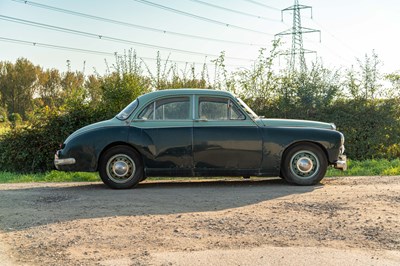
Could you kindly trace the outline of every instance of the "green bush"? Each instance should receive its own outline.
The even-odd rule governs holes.
[[[377,100],[351,99],[349,100],[338,100],[328,105],[318,108],[312,106],[286,105],[282,108],[279,101],[273,102],[268,107],[263,109],[259,114],[269,118],[280,118],[305,119],[336,123],[337,129],[344,133],[346,152],[349,157],[355,160],[363,160],[376,158],[395,159],[399,157],[400,153],[400,112],[398,107],[400,103],[398,99]]]
[[[7,112],[5,108],[0,107],[0,123],[8,122],[7,121]]]
[[[344,132],[346,139],[347,154],[356,160],[361,160],[378,158],[393,159],[398,157],[398,145],[400,142],[400,118],[398,109],[399,103],[394,100],[351,100],[337,102],[332,110],[328,113],[326,113],[326,117],[333,119],[337,125],[339,130]]]
[[[59,149],[60,145],[66,138],[66,137],[79,128],[88,124],[107,119],[104,115],[104,111],[100,110],[94,109],[87,105],[80,105],[62,114],[46,108],[36,113],[36,119],[34,124],[20,128],[14,128],[0,137],[0,171],[19,172],[23,173],[34,172],[43,172],[53,169],[53,161],[55,152]]]
[[[22,124],[22,118],[20,114],[16,113],[12,113],[9,117],[9,121],[10,121],[13,128],[14,128]]]
[[[286,106],[285,113],[281,112],[278,101],[272,102],[258,114],[271,118],[276,117],[282,117],[298,119],[309,119],[335,123],[340,131],[344,133],[346,140],[346,153],[352,160],[362,160],[378,158],[395,159],[400,156],[400,115],[396,107],[400,104],[394,100],[339,100],[331,104],[320,108],[291,105]],[[51,170],[53,166],[53,160],[54,154],[64,139],[77,129],[88,124],[111,118],[107,111],[84,104],[77,104],[62,113],[45,109],[35,114],[35,123],[27,126],[14,128],[0,137],[0,171],[21,172],[41,172]]]

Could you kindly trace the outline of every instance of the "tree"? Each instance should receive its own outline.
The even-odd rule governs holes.
[[[400,72],[396,72],[389,74],[385,75],[385,79],[391,82],[392,86],[392,88],[386,91],[388,92],[386,93],[388,98],[399,98],[400,96]]]
[[[32,102],[36,81],[37,81],[36,68],[31,62],[23,58],[18,58],[14,64],[10,62],[2,62],[0,65],[0,91],[2,95],[1,100],[2,105],[7,107],[9,114],[14,113],[20,113],[25,119],[28,112],[34,108]]]
[[[75,108],[75,106],[79,105],[87,101],[88,96],[86,91],[84,87],[85,78],[83,73],[78,71],[74,72],[69,70],[62,74],[61,81],[62,91],[61,95],[65,104],[70,108]]]
[[[150,81],[148,78],[132,73],[123,73],[113,72],[105,77],[101,87],[102,91],[102,106],[109,116],[114,115],[139,96],[145,93],[150,91]]]
[[[383,91],[381,91],[382,86],[381,82],[382,78],[379,67],[381,66],[381,62],[378,57],[379,56],[373,50],[371,57],[367,54],[365,55],[364,60],[357,59],[358,65],[358,69],[353,68],[347,71],[345,85],[353,98],[356,99],[374,99],[382,95]]]
[[[56,69],[48,69],[44,72],[42,68],[38,68],[37,71],[38,79],[38,83],[36,88],[36,92],[42,101],[44,106],[47,106],[51,108],[58,107],[62,104],[61,98],[61,94],[63,89],[61,82],[61,76],[60,72]]]
[[[243,69],[236,72],[236,74],[238,77],[238,84],[241,89],[241,93],[240,94],[246,98],[256,99],[258,103],[257,105],[257,109],[263,109],[276,95],[278,89],[279,83],[279,76],[274,73],[273,66],[273,61],[277,55],[275,52],[276,47],[274,47],[269,57],[265,56],[265,49],[261,49],[257,60],[254,64],[251,69]]]
[[[103,78],[99,75],[89,75],[86,80],[84,86],[87,93],[87,95],[88,101],[92,104],[90,105],[96,106],[101,102],[102,98],[102,90],[101,88],[103,84]]]

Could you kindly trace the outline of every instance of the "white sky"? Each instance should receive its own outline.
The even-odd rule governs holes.
[[[221,39],[262,45],[269,50],[275,34],[290,28],[292,21],[291,14],[286,13],[282,24],[280,10],[293,5],[294,0],[254,0],[274,8],[269,9],[244,0],[201,0],[209,3],[272,19],[265,20],[237,14],[203,5],[190,0],[148,0],[159,4],[222,22],[267,33],[259,34],[210,23],[163,10],[131,0],[72,0],[68,1],[42,0],[31,0],[33,2],[124,22],[170,31]],[[300,4],[313,6],[313,20],[310,19],[310,10],[302,10],[302,26],[322,30],[322,43],[319,42],[319,35],[315,33],[304,35],[304,48],[317,51],[319,57],[327,67],[346,68],[357,64],[356,58],[363,58],[366,53],[371,54],[373,48],[383,63],[382,73],[400,71],[399,40],[397,27],[400,26],[400,0],[338,0],[334,1],[320,0],[300,0]],[[0,0],[0,38],[5,38],[112,53],[122,53],[126,50],[132,48],[136,50],[139,57],[155,58],[159,49],[86,37],[29,26],[3,20],[4,16],[36,22],[115,38],[184,50],[194,51],[203,54],[218,54],[224,50],[227,57],[235,57],[257,59],[259,46],[241,45],[188,38],[153,32],[98,21],[40,8],[10,0]],[[104,73],[106,66],[104,58],[111,64],[115,61],[113,56],[98,55],[45,48],[0,41],[0,61],[14,61],[19,57],[26,57],[35,64],[48,68],[56,68],[66,72],[66,61],[70,60],[72,70],[83,70],[83,62],[86,62],[86,73],[92,73],[95,68],[100,74]],[[171,60],[194,62],[208,61],[214,57],[180,53],[174,51],[160,50],[163,60],[169,56]],[[239,60],[227,59],[226,64],[232,69],[239,67],[248,67],[252,62]],[[292,40],[288,37],[284,39],[288,47]],[[144,59],[152,67],[155,61]],[[316,59],[311,54],[307,59]],[[284,64],[283,57],[280,64]]]

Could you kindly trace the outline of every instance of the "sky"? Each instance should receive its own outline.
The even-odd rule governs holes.
[[[186,63],[195,63],[197,69],[201,69],[202,63],[206,62],[212,67],[212,61],[224,50],[228,70],[249,68],[257,58],[260,49],[264,48],[269,51],[276,34],[292,27],[293,13],[285,12],[281,21],[281,10],[293,5],[295,0],[118,0],[114,1],[104,0],[38,0],[26,1],[0,0],[0,61],[14,61],[18,58],[23,57],[44,68],[56,68],[63,72],[68,69],[82,71],[89,75],[95,71],[102,74],[115,62],[114,53],[121,55],[132,48],[153,73],[158,51],[162,59],[176,62],[179,68],[185,69]],[[299,4],[312,6],[312,19],[310,9],[301,10],[301,26],[321,31],[321,41],[318,33],[303,34],[304,48],[318,53],[306,55],[308,64],[313,60],[319,60],[327,67],[337,69],[346,69],[357,65],[357,58],[362,60],[366,54],[371,55],[374,50],[382,62],[381,70],[384,74],[400,71],[399,40],[397,28],[400,24],[400,2],[396,0],[300,0]],[[291,36],[282,37],[282,51],[291,47]],[[282,55],[277,62],[278,67],[285,67],[286,59]],[[171,8],[178,11],[170,12]]]

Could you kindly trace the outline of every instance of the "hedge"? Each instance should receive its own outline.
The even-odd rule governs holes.
[[[284,111],[279,101],[272,102],[266,107],[259,111],[259,115],[263,115],[268,118],[286,118],[315,120],[335,123],[338,129],[344,133],[346,140],[346,154],[353,160],[362,160],[378,158],[391,159],[400,157],[400,119],[399,100],[392,99],[390,100],[339,100],[329,105],[317,108],[311,106],[303,107],[286,105]],[[0,137],[0,171],[21,172],[43,172],[53,169],[53,160],[55,152],[66,137],[77,129],[85,125],[110,118],[108,111],[86,105],[79,105],[61,113],[48,110],[40,111],[34,124],[21,128],[12,129]],[[250,106],[253,103],[249,101]]]

